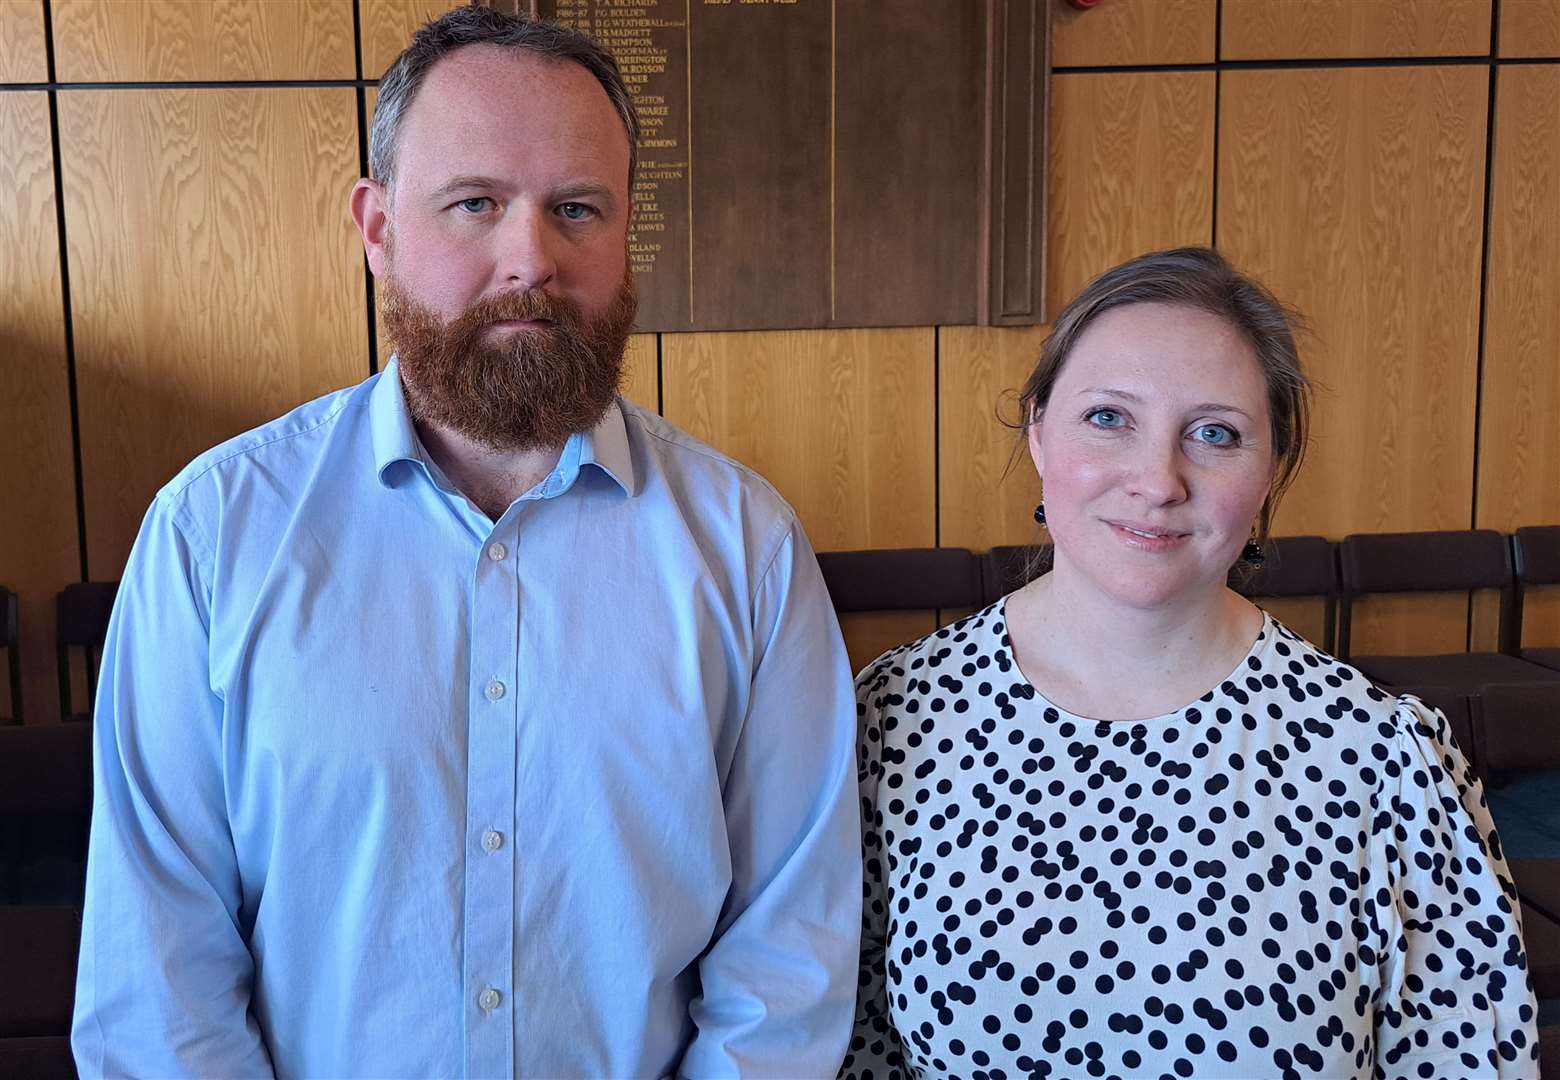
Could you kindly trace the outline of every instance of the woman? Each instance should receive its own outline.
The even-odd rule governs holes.
[[[1190,248],[1142,256],[1101,275],[1059,315],[1021,399],[1029,450],[1044,487],[1041,519],[1055,546],[1051,571],[981,612],[881,658],[858,678],[867,893],[860,1006],[844,1076],[1537,1077],[1535,1014],[1511,883],[1480,790],[1441,715],[1409,695],[1393,700],[1225,587],[1237,555],[1260,559],[1259,542],[1304,450],[1309,392],[1283,307],[1211,250]]]

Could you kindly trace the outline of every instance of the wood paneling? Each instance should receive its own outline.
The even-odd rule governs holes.
[[[1209,72],[1187,73],[1075,74],[1054,77],[1051,140],[1047,309],[1051,317],[1093,277],[1121,261],[1150,250],[1212,242],[1212,215],[1215,76]]]
[[[1226,72],[1221,117],[1219,244],[1230,257],[1310,318],[1315,335],[1300,342],[1310,373],[1320,384],[1309,459],[1279,513],[1275,533],[1318,533],[1336,538],[1348,533],[1467,527],[1471,498],[1487,72],[1472,68],[1400,68]]]
[[[360,46],[363,78],[378,80],[385,70],[409,44],[414,33],[426,22],[461,4],[445,0],[360,0],[361,39]]]
[[[48,101],[43,92],[0,93],[0,231],[0,364],[4,371],[0,411],[0,519],[0,582],[20,594],[20,655],[23,661],[23,713],[30,722],[58,717],[54,676],[53,595],[80,574],[64,321]]]
[[[1560,0],[1503,0],[1500,6],[1499,53],[1504,58],[1545,58],[1560,57]]]
[[[816,550],[933,546],[934,540],[934,330],[924,329],[662,334],[662,393],[666,418],[763,474],[796,509]]]
[[[350,79],[357,75],[353,52],[352,0],[142,0],[138,2],[105,2],[101,0],[55,0],[52,7],[57,77],[62,81],[158,81]]]
[[[59,109],[88,536],[89,573],[96,578],[116,577],[151,495],[198,451],[328,390],[360,381],[367,369],[361,248],[346,213],[345,196],[357,173],[355,96],[351,88],[329,89],[86,91],[60,95]]]
[[[1451,56],[1489,54],[1492,0],[1224,0],[1221,57],[1226,60],[1275,59],[1333,59],[1379,57]]]
[[[937,629],[938,624],[935,612],[929,611],[881,612],[853,613],[840,616],[841,629],[845,640],[852,671],[857,673],[887,650],[918,639]]]
[[[659,412],[659,383],[657,337],[653,334],[635,334],[630,337],[625,357],[625,374],[621,392],[623,396],[651,412]]]
[[[1505,66],[1499,71],[1494,138],[1482,406],[1479,435],[1478,526],[1510,532],[1520,526],[1560,523],[1560,321],[1560,234],[1555,227],[1560,218],[1560,66]],[[1525,613],[1529,641],[1560,641],[1560,605],[1539,600]]]
[[[1351,633],[1351,652],[1356,655],[1380,654],[1395,655],[1430,655],[1466,651],[1470,596],[1464,593],[1446,594],[1426,594],[1376,595],[1364,597],[1355,605]]]
[[[1310,641],[1325,651],[1331,651],[1333,645],[1326,637],[1325,603],[1322,599],[1305,597],[1267,597],[1257,601],[1258,606],[1268,611],[1286,627]]]
[[[1215,58],[1217,0],[1113,0],[1083,11],[1058,1],[1052,5],[1052,46],[1054,67],[1211,63]]]
[[[0,0],[0,83],[44,82],[48,79],[43,0]]]
[[[1035,365],[1047,327],[939,327],[939,535],[941,545],[982,551],[997,545],[1035,543],[1044,539],[1032,516],[1041,488],[1020,433],[1002,423],[1019,420],[1017,396]]]

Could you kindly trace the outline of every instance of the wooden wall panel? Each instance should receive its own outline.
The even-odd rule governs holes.
[[[54,594],[80,574],[64,319],[48,102],[43,92],[0,93],[0,227],[0,364],[4,371],[0,411],[0,499],[0,582],[20,594],[20,653],[23,663],[23,715],[30,721],[58,718],[54,673]]]
[[[941,545],[982,551],[997,545],[1039,543],[1044,537],[1031,516],[1040,496],[1040,485],[1027,451],[1019,449],[1022,436],[1001,421],[1018,421],[1017,394],[1035,365],[1047,327],[939,327],[939,535]]]
[[[1215,76],[1211,72],[1173,73],[1063,74],[1053,78],[1053,112],[1051,121],[1047,309],[1053,315],[1094,276],[1125,259],[1153,249],[1212,242],[1212,215]]]
[[[1227,60],[1278,59],[1336,59],[1349,58],[1480,55],[1489,53],[1492,11],[1491,0],[1223,0],[1221,58]]]
[[[1547,58],[1560,57],[1560,0],[1501,0],[1498,38],[1500,55],[1504,58]]]
[[[935,611],[907,611],[903,612],[884,612],[852,613],[841,616],[840,621],[852,671],[857,673],[887,650],[918,639],[938,628],[938,621]]]
[[[651,412],[659,412],[659,379],[657,337],[653,334],[635,334],[630,337],[625,358],[625,375],[621,391],[622,395]]]
[[[414,33],[426,22],[461,4],[446,0],[359,0],[361,31],[360,50],[363,78],[378,80],[389,65],[410,42]]]
[[[1112,0],[1082,11],[1060,1],[1052,4],[1052,35],[1053,65],[1057,67],[1211,63],[1215,58],[1217,0]]]
[[[325,391],[360,381],[367,369],[361,248],[346,213],[345,196],[357,174],[355,95],[351,89],[85,91],[60,95],[59,111],[85,485],[89,573],[98,578],[116,577],[151,495],[196,452]]]
[[[48,77],[43,0],[0,0],[0,83],[46,82]]]
[[[112,4],[101,0],[54,0],[52,9],[57,76],[62,82],[335,79],[355,78],[351,0],[162,0]]]
[[[1487,76],[1483,69],[1457,68],[1228,71],[1221,105],[1219,238],[1225,252],[1310,317],[1315,337],[1302,343],[1310,372],[1324,387],[1315,411],[1311,454],[1274,523],[1277,533],[1319,533],[1336,539],[1350,532],[1466,528],[1471,504]],[[1356,652],[1392,648],[1426,637],[1466,640],[1467,599],[1417,597],[1371,601],[1356,621]]]
[[[672,422],[763,474],[796,509],[816,550],[933,546],[934,540],[934,330],[918,329],[662,334],[663,414]]]
[[[1499,71],[1496,103],[1483,376],[1483,404],[1479,438],[1477,525],[1510,533],[1519,526],[1560,523],[1560,320],[1560,230],[1560,66],[1505,66]],[[1525,620],[1529,641],[1560,642],[1560,606],[1540,600],[1531,605]]]

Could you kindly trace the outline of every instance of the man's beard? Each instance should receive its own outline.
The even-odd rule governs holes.
[[[504,451],[557,448],[572,434],[592,429],[604,416],[620,386],[627,338],[637,312],[637,300],[628,273],[611,303],[599,314],[585,315],[574,302],[534,289],[480,299],[448,323],[407,295],[392,270],[382,281],[382,313],[387,334],[395,347],[408,406],[414,419],[453,432],[489,448]],[[492,336],[489,327],[505,320],[547,320],[551,325]]]

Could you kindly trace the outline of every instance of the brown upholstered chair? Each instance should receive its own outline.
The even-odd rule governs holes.
[[[937,609],[961,609],[977,606],[980,595],[979,565],[974,555],[964,548],[927,548],[923,549],[894,549],[819,553],[818,561],[835,610],[841,613]]]
[[[0,981],[0,1076],[46,1080],[76,1076],[69,1040],[81,927],[80,911],[70,907],[0,906],[0,971],[6,974]]]
[[[1511,634],[1522,659],[1560,671],[1560,646],[1524,648],[1520,647],[1523,601],[1527,589],[1532,586],[1560,586],[1560,526],[1520,527],[1512,537],[1517,583],[1514,601]]]
[[[0,904],[77,904],[82,895],[92,797],[91,726],[76,724],[31,724],[0,728]]]
[[[19,603],[17,595],[9,589],[0,585],[0,647],[6,654],[7,676],[9,689],[10,709],[8,715],[0,718],[0,724],[20,724],[22,720],[22,706],[20,664],[18,649],[18,631]]]
[[[1266,557],[1260,566],[1254,567],[1240,561],[1230,570],[1228,586],[1249,599],[1321,597],[1324,603],[1324,619],[1322,639],[1313,643],[1325,651],[1332,651],[1336,635],[1339,582],[1335,544],[1320,536],[1271,537],[1264,545]]]
[[[1343,540],[1338,551],[1343,589],[1338,631],[1338,654],[1382,686],[1410,690],[1420,686],[1440,686],[1464,693],[1474,693],[1485,683],[1560,680],[1560,672],[1519,659],[1512,652],[1505,614],[1513,600],[1514,580],[1510,548],[1504,536],[1490,529],[1461,531],[1350,535]],[[1502,600],[1502,638],[1500,652],[1470,652],[1421,656],[1352,655],[1351,636],[1353,602],[1365,594],[1425,592],[1465,592],[1478,589],[1498,589]]]
[[[981,606],[992,603],[1022,586],[1050,565],[1051,545],[996,546],[979,558],[981,565],[982,597]]]
[[[57,657],[61,718],[72,721],[85,721],[90,719],[101,653],[118,587],[118,582],[87,582],[70,584],[57,595],[56,628]],[[72,651],[80,651],[86,677],[87,699],[78,709],[73,698]]]

